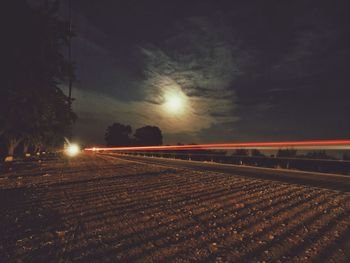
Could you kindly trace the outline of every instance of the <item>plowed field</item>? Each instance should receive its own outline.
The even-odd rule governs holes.
[[[105,156],[82,155],[76,158],[52,160],[0,174],[0,262],[189,262],[194,261],[227,262],[350,262],[350,194],[345,192],[265,180],[253,179],[225,173],[197,171],[129,161]]]

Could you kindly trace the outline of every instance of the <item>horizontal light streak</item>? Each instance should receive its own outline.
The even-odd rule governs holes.
[[[216,150],[225,149],[225,150],[232,149],[242,148],[251,149],[273,149],[286,148],[290,147],[302,149],[331,149],[346,150],[350,150],[350,140],[313,140],[311,141],[293,141],[271,142],[259,142],[237,143],[230,143],[208,144],[195,144],[181,145],[159,146],[151,146],[129,147],[97,147],[85,148],[85,151],[164,151],[187,150],[211,150],[218,149]]]

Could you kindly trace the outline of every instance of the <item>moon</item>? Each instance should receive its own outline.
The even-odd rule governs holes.
[[[186,107],[186,95],[179,91],[169,91],[164,95],[165,101],[164,106],[167,112],[172,114],[176,114],[176,115],[180,114],[184,112]]]

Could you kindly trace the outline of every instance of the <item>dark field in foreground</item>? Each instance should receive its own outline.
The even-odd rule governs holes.
[[[350,262],[350,194],[342,192],[299,185],[253,179],[222,173],[187,170],[128,161],[112,157],[83,155],[71,160],[62,159],[49,161],[14,172],[0,174],[0,205],[1,209],[0,226],[0,262],[41,262],[45,261],[64,262],[74,261],[89,262],[170,262],[206,261],[217,262],[285,262],[289,261],[308,262]]]

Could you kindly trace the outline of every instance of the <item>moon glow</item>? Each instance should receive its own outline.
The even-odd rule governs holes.
[[[165,99],[164,106],[167,112],[171,114],[177,115],[183,113],[184,113],[186,107],[187,101],[186,95],[182,92],[180,91],[167,91],[169,92],[165,93],[164,98]]]

